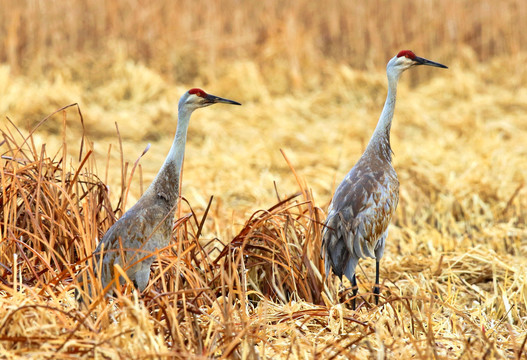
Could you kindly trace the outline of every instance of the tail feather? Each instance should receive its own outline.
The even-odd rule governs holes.
[[[322,252],[324,253],[324,257],[326,276],[329,275],[330,270],[342,280],[342,276],[344,275],[351,281],[355,272],[355,268],[359,259],[352,249],[350,249],[348,245],[351,239],[346,239],[354,234],[347,229],[343,228],[342,223],[337,215],[333,217],[328,217],[323,235],[323,241]]]

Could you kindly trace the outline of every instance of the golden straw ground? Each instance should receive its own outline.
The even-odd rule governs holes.
[[[247,2],[226,2],[222,7],[198,2],[154,2],[131,8],[128,2],[64,2],[56,6],[8,0],[0,4],[0,85],[0,163],[0,354],[7,358],[138,358],[168,357],[181,358],[346,358],[439,359],[522,358],[526,357],[527,309],[526,153],[527,69],[524,0],[389,2],[365,2],[361,5],[344,2],[268,2],[264,9]],[[385,62],[400,48],[410,48],[450,65],[447,74],[418,70],[401,83],[391,138],[395,165],[401,184],[399,204],[383,259],[381,308],[371,307],[374,263],[365,261],[357,269],[360,292],[368,302],[356,313],[337,295],[338,281],[325,282],[320,256],[320,225],[335,187],[364,150],[385,98]],[[75,277],[105,231],[134,203],[152,180],[172,140],[175,101],[184,90],[197,85],[245,104],[235,118],[227,108],[203,113],[189,130],[181,204],[174,248],[164,250],[152,268],[151,291],[139,300],[125,287],[113,302],[102,301],[82,309],[73,300]],[[76,106],[58,112],[27,137],[38,121],[72,102],[81,104],[83,122]],[[148,152],[135,164],[149,143]]]
[[[179,240],[172,249],[162,252],[152,275],[154,292],[139,300],[126,292],[111,303],[101,301],[86,309],[79,308],[73,298],[74,273],[94,242],[114,220],[113,209],[109,207],[107,190],[91,172],[95,165],[88,141],[80,156],[63,161],[63,147],[49,152],[58,156],[47,156],[30,136],[25,144],[12,125],[7,127],[3,149],[9,149],[2,160],[2,267],[2,311],[0,319],[0,346],[10,357],[29,352],[35,356],[70,357],[162,355],[184,358],[190,354],[207,357],[248,356],[278,356],[300,358],[316,355],[328,357],[339,354],[351,357],[377,356],[384,354],[393,358],[405,358],[410,353],[421,359],[481,356],[519,356],[525,349],[525,266],[522,255],[526,247],[524,229],[509,220],[523,218],[522,190],[512,187],[503,197],[477,198],[488,188],[471,181],[464,197],[460,187],[446,190],[438,173],[403,164],[400,168],[408,183],[387,251],[383,273],[385,297],[380,308],[366,306],[356,313],[336,298],[337,282],[323,283],[322,262],[318,255],[322,211],[301,173],[289,156],[281,159],[298,195],[271,201],[268,209],[257,212],[240,228],[238,237],[214,239],[215,230],[232,221],[215,201],[205,207],[192,209],[183,201],[182,219],[177,228]],[[366,262],[359,271],[362,294],[371,289],[372,266]],[[71,108],[61,115],[78,119],[78,112]],[[468,211],[477,206],[483,210],[478,215]]]

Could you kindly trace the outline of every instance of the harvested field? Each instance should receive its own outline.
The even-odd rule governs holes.
[[[524,1],[465,1],[369,2],[355,7],[343,1],[331,1],[324,7],[312,2],[226,2],[222,8],[200,2],[148,3],[74,1],[50,7],[47,2],[7,1],[0,6],[0,38],[5,46],[0,52],[0,232],[0,358],[241,358],[518,359],[527,358],[527,141],[527,58]],[[381,265],[381,306],[373,306],[374,260],[359,262],[359,309],[352,312],[349,297],[334,276],[327,277],[319,254],[323,219],[335,187],[362,154],[375,126],[386,95],[385,63],[402,48],[412,48],[419,55],[449,65],[449,70],[416,69],[401,76],[391,140],[401,187],[400,200]],[[137,294],[125,285],[112,301],[101,296],[90,306],[76,304],[73,293],[81,283],[85,262],[106,230],[137,200],[163,162],[175,132],[177,99],[185,90],[195,86],[242,103],[241,107],[216,106],[195,111],[190,123],[180,202],[172,247],[160,252],[145,293]]]

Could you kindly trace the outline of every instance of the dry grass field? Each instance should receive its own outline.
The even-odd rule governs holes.
[[[521,0],[487,1],[291,1],[192,1],[79,1],[59,2],[6,0],[0,4],[0,359],[148,359],[152,358],[315,359],[527,359],[527,66],[527,2]],[[349,296],[334,276],[327,278],[319,255],[322,224],[334,188],[361,155],[378,120],[386,94],[385,63],[405,47],[450,69],[417,68],[401,77],[391,139],[401,187],[400,200],[381,265],[381,305],[373,305],[370,289],[374,278],[374,260],[361,261],[357,271],[360,290],[359,309],[352,311]],[[197,86],[213,94],[242,102],[242,107],[215,106],[195,111],[190,124],[179,208],[172,247],[161,251],[152,269],[149,287],[139,295],[125,283],[112,300],[100,294],[91,305],[77,305],[73,293],[84,281],[85,262],[106,230],[137,200],[163,162],[175,134],[177,101],[184,91]]]

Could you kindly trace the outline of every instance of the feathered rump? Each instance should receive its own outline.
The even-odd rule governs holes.
[[[387,172],[374,173],[366,171],[359,166],[353,169],[339,186],[336,191],[330,208],[323,233],[322,251],[324,255],[326,275],[332,270],[340,278],[344,275],[352,280],[359,259],[368,257],[378,259],[382,258],[383,247],[391,217],[395,211],[398,200],[398,182],[394,171],[390,168]]]
[[[322,251],[324,258],[326,277],[330,272],[330,268],[342,281],[342,275],[344,275],[351,281],[352,278],[355,272],[355,268],[358,262],[358,257],[354,255],[354,253],[352,249],[348,247],[348,244],[352,242],[349,237],[353,234],[345,227],[346,223],[341,221],[339,214],[334,214],[332,217],[331,212],[326,221],[323,234],[322,247]]]

